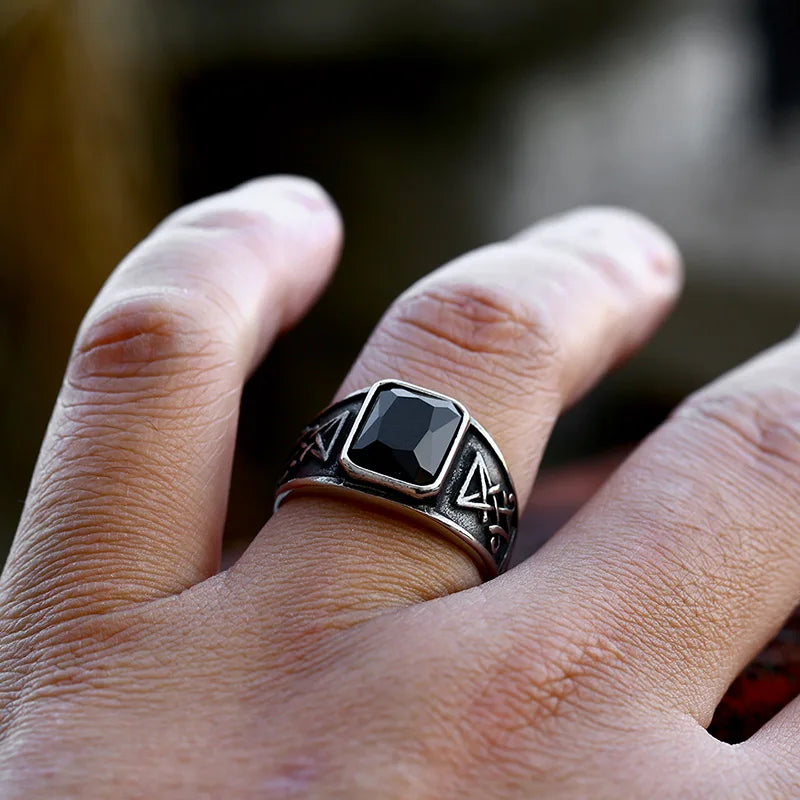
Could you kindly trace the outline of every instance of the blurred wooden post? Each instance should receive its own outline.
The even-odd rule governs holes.
[[[107,48],[101,25],[86,10],[92,7],[69,0],[39,2],[14,0],[0,12],[0,229],[0,371],[6,377],[0,393],[0,429],[4,455],[0,463],[0,552],[18,513],[35,455],[79,318],[110,269],[151,223],[155,193],[148,137],[142,134],[144,116],[141,95]]]

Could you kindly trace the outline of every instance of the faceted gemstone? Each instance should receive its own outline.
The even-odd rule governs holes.
[[[415,485],[425,485],[433,483],[448,453],[461,424],[462,415],[453,402],[420,394],[404,388],[390,385],[377,391],[349,450],[350,460],[362,468]]]

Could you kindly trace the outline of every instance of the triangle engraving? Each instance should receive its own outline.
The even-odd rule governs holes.
[[[490,494],[492,489],[496,490],[500,487],[493,487],[486,463],[481,453],[477,452],[466,479],[459,492],[456,502],[460,507],[482,511],[484,522],[488,521],[488,514],[494,507],[490,502]]]
[[[480,452],[476,452],[475,457],[455,502],[460,506],[481,512],[483,525],[488,525],[487,536],[492,554],[496,556],[503,546],[510,542],[510,534],[507,520],[515,514],[517,501],[513,493],[492,482],[484,457]]]
[[[309,432],[307,440],[309,446],[303,451],[302,461],[307,451],[313,457],[323,463],[328,461],[333,451],[349,413],[346,411],[321,425]]]

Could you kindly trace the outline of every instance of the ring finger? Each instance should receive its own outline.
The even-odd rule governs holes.
[[[400,379],[456,398],[488,430],[504,453],[522,505],[526,501],[548,436],[559,413],[589,388],[611,366],[646,340],[675,298],[680,285],[680,259],[670,239],[652,224],[629,212],[607,209],[587,209],[545,222],[504,243],[489,246],[461,258],[428,276],[400,297],[382,319],[344,383],[338,397],[386,378]],[[316,611],[373,613],[379,608],[427,599],[480,583],[478,568],[467,553],[418,524],[351,498],[307,493],[282,506],[229,576],[244,576],[244,584],[266,594],[267,607],[287,607],[300,614],[298,603]],[[303,588],[305,600],[298,600],[298,586]],[[264,583],[263,575],[282,576]]]

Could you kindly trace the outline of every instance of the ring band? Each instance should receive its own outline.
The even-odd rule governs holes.
[[[447,396],[398,380],[384,380],[342,399],[319,414],[301,434],[276,492],[275,511],[294,492],[318,489],[357,493],[407,512],[427,522],[471,554],[485,578],[495,577],[507,567],[516,535],[518,520],[517,498],[507,466],[497,445],[461,403]]]

